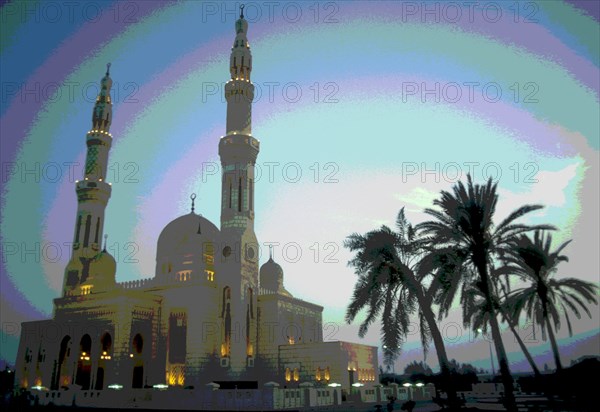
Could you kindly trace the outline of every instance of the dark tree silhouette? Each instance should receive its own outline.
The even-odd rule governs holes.
[[[514,317],[524,312],[529,320],[540,326],[544,335],[547,332],[552,349],[556,366],[558,372],[562,371],[563,367],[560,358],[559,350],[554,331],[560,329],[560,312],[564,314],[570,336],[572,336],[572,330],[569,312],[573,313],[577,318],[581,318],[581,312],[585,312],[591,318],[591,314],[586,304],[597,304],[597,286],[591,283],[577,279],[569,278],[557,280],[553,278],[557,271],[557,266],[564,261],[568,261],[568,257],[561,254],[570,241],[565,242],[555,250],[551,251],[552,236],[542,231],[535,231],[533,238],[523,235],[515,239],[511,255],[506,258],[509,263],[511,271],[520,276],[523,281],[527,282],[528,286],[513,291],[507,298],[507,306],[512,309]]]
[[[461,294],[461,303],[463,311],[463,323],[465,327],[470,327],[476,337],[481,333],[487,333],[489,329],[490,311],[487,302],[481,290],[472,284],[464,282]],[[520,336],[517,330],[518,322],[518,318],[510,315],[511,312],[507,305],[506,301],[503,302],[498,300],[499,290],[506,289],[501,284],[499,276],[493,276],[495,293],[493,297],[496,313],[501,315],[503,321],[506,322],[515,337],[520,348],[524,354],[533,371],[536,376],[540,377],[540,372],[527,347]],[[497,273],[497,271],[490,267],[490,273]]]
[[[458,261],[462,261],[478,275],[478,287],[483,294],[490,312],[489,322],[495,346],[505,391],[505,402],[507,409],[513,411],[517,409],[514,397],[514,387],[494,305],[493,285],[490,278],[489,265],[498,256],[504,254],[514,238],[521,234],[538,228],[541,229],[552,228],[548,226],[531,226],[515,223],[517,219],[528,213],[543,208],[538,205],[529,205],[518,208],[496,227],[494,223],[494,216],[498,199],[497,186],[491,179],[484,185],[474,184],[469,174],[466,187],[461,181],[454,185],[452,192],[442,191],[440,198],[433,202],[440,209],[428,209],[424,211],[435,219],[418,225],[418,229],[424,234],[431,237],[431,241],[442,247],[449,247],[453,249],[452,258]]]
[[[405,375],[425,375],[423,376],[433,375],[433,371],[427,364],[423,362],[414,361],[406,365],[404,372]]]
[[[425,278],[434,275],[432,261],[428,254],[427,241],[418,237],[412,225],[407,220],[401,208],[396,221],[397,233],[385,226],[364,235],[355,233],[349,236],[345,242],[345,246],[357,255],[348,263],[354,268],[358,278],[346,315],[346,322],[351,323],[362,309],[367,309],[367,315],[359,329],[359,336],[363,337],[372,323],[381,315],[382,323],[382,339],[384,346],[384,362],[391,363],[396,357],[409,330],[409,320],[411,314],[418,313],[422,345],[426,354],[429,342],[433,341],[439,361],[444,389],[448,394],[449,403],[455,404],[457,398],[450,376],[446,351],[442,335],[436,322],[436,316],[432,308],[433,295],[425,285]]]

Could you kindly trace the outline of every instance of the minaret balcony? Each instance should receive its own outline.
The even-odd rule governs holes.
[[[110,147],[112,143],[112,135],[108,132],[101,130],[90,130],[86,136],[86,140],[87,146],[94,145],[102,145]]]
[[[237,99],[243,99],[250,103],[253,101],[254,97],[255,88],[252,82],[248,79],[242,79],[238,78],[229,80],[225,85],[225,96],[227,100],[232,98]]]
[[[260,150],[260,144],[259,140],[249,135],[233,133],[222,137],[219,143],[219,154],[223,163],[226,163],[244,160],[255,162]]]
[[[76,190],[79,201],[96,200],[107,202],[110,197],[112,189],[111,184],[104,181],[100,179],[87,179],[76,182]]]

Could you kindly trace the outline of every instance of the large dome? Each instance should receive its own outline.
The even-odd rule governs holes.
[[[188,276],[191,272],[196,276],[204,271],[210,271],[214,273],[214,251],[220,240],[220,233],[218,228],[208,220],[193,212],[175,219],[164,228],[158,239],[156,261],[156,276],[174,274],[178,276]]]
[[[192,252],[198,252],[202,251],[205,243],[210,242],[214,244],[219,241],[219,229],[211,222],[205,218],[194,213],[181,216],[170,222],[162,231],[158,239],[157,250],[157,259],[172,256],[176,256]]]

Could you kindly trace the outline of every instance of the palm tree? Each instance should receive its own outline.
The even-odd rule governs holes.
[[[560,327],[560,311],[564,313],[570,337],[573,334],[569,312],[573,313],[577,318],[581,318],[581,311],[585,312],[591,318],[591,314],[586,304],[592,303],[597,304],[596,293],[597,286],[591,283],[577,279],[571,278],[557,280],[553,278],[557,271],[557,266],[564,261],[568,261],[568,257],[561,254],[564,249],[571,241],[565,242],[555,250],[551,251],[552,236],[542,231],[536,231],[532,239],[524,234],[515,239],[512,254],[507,259],[514,273],[520,276],[523,281],[528,282],[529,286],[515,290],[509,296],[507,301],[515,316],[525,312],[528,319],[541,327],[543,333],[547,331],[553,352],[557,373],[563,370],[555,333]]]
[[[426,258],[426,243],[417,237],[414,228],[410,225],[402,208],[397,217],[397,233],[385,225],[364,235],[356,233],[349,236],[343,245],[357,254],[348,264],[354,268],[358,278],[346,315],[346,322],[351,323],[362,309],[367,309],[367,314],[359,329],[359,336],[364,337],[370,325],[381,315],[382,321],[382,338],[384,350],[384,361],[389,364],[394,361],[410,328],[410,315],[418,312],[422,342],[425,354],[430,341],[434,343],[440,366],[444,388],[448,395],[449,404],[456,405],[457,398],[456,392],[453,388],[445,346],[432,308],[433,296],[424,286],[424,273],[431,273],[431,259]]]
[[[465,283],[461,293],[461,303],[463,310],[463,323],[465,327],[470,327],[476,336],[480,333],[487,333],[489,328],[490,312],[488,309],[487,302],[480,289]],[[517,323],[509,314],[510,311],[506,309],[506,302],[500,302],[496,299],[497,291],[494,296],[494,306],[515,337],[520,347],[531,367],[536,377],[541,376],[539,369],[517,330]]]
[[[550,226],[531,226],[515,223],[517,219],[528,213],[543,208],[538,205],[523,206],[514,211],[498,225],[494,226],[494,216],[498,199],[497,186],[490,178],[485,185],[474,184],[469,174],[466,187],[461,181],[454,185],[452,192],[442,191],[441,197],[433,202],[442,210],[428,209],[424,211],[435,219],[418,225],[418,229],[431,238],[432,243],[440,246],[453,248],[454,259],[462,259],[466,265],[478,274],[478,285],[486,301],[490,314],[489,321],[504,386],[506,407],[510,410],[516,410],[513,382],[508,363],[506,352],[501,337],[494,301],[493,287],[488,268],[494,259],[508,248],[512,239],[523,233],[537,228],[550,230]]]

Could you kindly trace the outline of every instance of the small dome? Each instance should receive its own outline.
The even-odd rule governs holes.
[[[268,261],[261,266],[260,270],[260,274],[261,280],[265,277],[265,280],[272,279],[278,279],[283,277],[283,270],[281,266],[277,263],[271,257]]]
[[[266,289],[270,291],[276,292],[291,297],[291,295],[283,286],[283,270],[279,264],[277,263],[271,257],[268,261],[261,266],[260,271],[260,287]]]
[[[162,231],[158,239],[157,248],[157,260],[160,258],[196,252],[197,253],[202,253],[205,242],[217,243],[219,239],[219,229],[211,222],[205,218],[194,213],[181,216],[170,222]]]
[[[83,280],[83,284],[88,284],[93,285],[95,291],[106,289],[115,284],[116,280],[116,262],[113,256],[105,250],[102,251],[90,260],[89,267],[88,276]]]
[[[92,261],[90,265],[90,274],[95,277],[100,276],[114,279],[116,275],[116,262],[113,256],[104,249],[104,250],[97,255]]]

